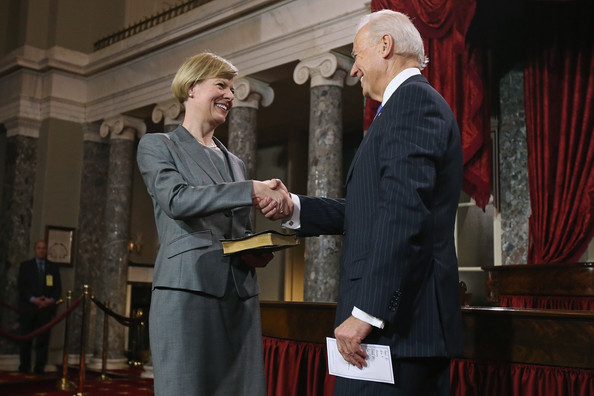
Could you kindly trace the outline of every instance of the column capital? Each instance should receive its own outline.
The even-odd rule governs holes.
[[[323,85],[332,85],[342,87],[344,86],[345,78],[348,85],[352,85],[357,82],[357,78],[349,75],[353,62],[351,58],[341,54],[333,52],[329,52],[302,60],[296,67],[293,74],[294,81],[301,85],[311,78],[311,87]]]
[[[100,127],[100,136],[105,138],[110,135],[110,139],[119,139],[134,140],[135,136],[142,137],[146,132],[146,124],[140,119],[120,114],[114,117],[104,120]]]
[[[274,91],[269,84],[253,78],[247,77],[243,77],[235,80],[235,99],[233,103],[233,107],[248,107],[258,109],[260,103],[265,107],[269,106],[274,99]]]
[[[6,137],[21,136],[36,138],[39,138],[39,133],[41,126],[41,120],[20,116],[16,116],[5,120],[4,125],[6,129]]]
[[[152,122],[157,123],[163,119],[166,124],[172,121],[177,119],[184,110],[184,105],[174,98],[163,102],[157,103],[152,112]]]
[[[86,123],[82,124],[83,136],[83,142],[106,143],[109,141],[100,135],[100,124],[95,122],[92,123]]]

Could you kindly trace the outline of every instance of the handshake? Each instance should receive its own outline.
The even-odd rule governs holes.
[[[280,179],[273,179],[265,181],[253,181],[252,196],[253,205],[267,218],[271,220],[278,220],[291,217],[293,213],[293,202],[287,189]]]

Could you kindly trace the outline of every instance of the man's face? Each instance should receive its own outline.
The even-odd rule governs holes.
[[[44,242],[38,242],[35,246],[35,250],[34,248],[35,253],[35,257],[39,259],[45,259],[47,254],[47,244]]]
[[[368,25],[365,25],[359,30],[354,39],[352,55],[355,60],[351,70],[350,75],[359,79],[361,84],[363,94],[365,97],[380,101],[382,100],[383,91],[378,86],[379,71],[378,66],[381,58],[377,50],[377,43],[372,43],[369,39]]]

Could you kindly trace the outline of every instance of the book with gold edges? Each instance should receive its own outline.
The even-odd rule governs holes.
[[[236,253],[244,253],[248,252],[253,253],[272,252],[298,245],[299,245],[299,239],[295,233],[287,234],[282,233],[272,230],[268,230],[237,239],[233,239],[221,240],[224,255],[228,255]]]

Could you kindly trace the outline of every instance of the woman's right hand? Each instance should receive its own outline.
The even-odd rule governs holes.
[[[284,185],[278,179],[274,179],[263,182],[261,181],[253,181],[253,191],[252,196],[253,200],[253,204],[258,206],[263,215],[268,218],[278,214],[282,217],[292,214],[292,201],[286,189],[280,188],[279,183],[284,187]]]

